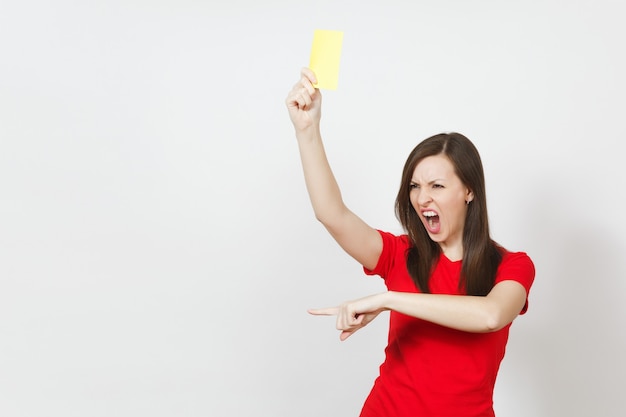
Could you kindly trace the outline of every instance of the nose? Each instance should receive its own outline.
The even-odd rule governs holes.
[[[420,189],[417,197],[417,201],[418,205],[425,207],[426,206],[431,202],[432,202],[432,199],[429,192],[427,188],[424,188]]]

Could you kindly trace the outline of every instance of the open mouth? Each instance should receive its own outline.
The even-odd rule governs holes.
[[[440,222],[439,217],[437,213],[433,211],[426,211],[422,213],[426,222],[428,230],[431,232],[435,233],[439,231],[440,226]]]

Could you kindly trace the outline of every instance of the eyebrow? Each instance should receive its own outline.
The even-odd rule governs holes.
[[[437,182],[445,182],[445,179],[441,178],[443,179],[435,179],[428,182],[427,185],[431,185]],[[410,183],[415,183],[415,184],[419,183],[419,182],[412,179],[411,179]]]

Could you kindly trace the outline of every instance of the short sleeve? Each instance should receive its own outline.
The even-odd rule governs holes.
[[[535,277],[535,268],[533,263],[529,256],[523,252],[509,252],[505,253],[496,275],[495,285],[503,281],[512,280],[518,282],[525,288],[527,296],[525,304],[520,314],[524,314],[528,308],[528,296]]]
[[[394,267],[405,264],[405,254],[409,244],[408,237],[404,235],[397,236],[391,233],[378,230],[383,240],[383,248],[377,264],[373,270],[363,268],[366,275],[378,275],[385,279],[389,276]]]

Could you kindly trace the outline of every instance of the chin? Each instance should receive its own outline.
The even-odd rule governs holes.
[[[445,239],[439,234],[433,234],[429,232],[428,233],[428,234],[431,240],[439,244],[445,241]]]

